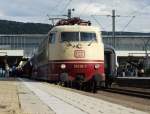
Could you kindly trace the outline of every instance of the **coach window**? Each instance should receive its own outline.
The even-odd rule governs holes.
[[[96,37],[96,33],[91,33],[85,32],[81,32],[80,35],[80,40],[83,41],[97,41]]]
[[[51,44],[55,43],[55,38],[56,34],[54,33],[50,33],[49,37],[49,41]]]

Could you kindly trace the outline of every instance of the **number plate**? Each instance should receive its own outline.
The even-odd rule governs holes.
[[[79,58],[85,58],[85,51],[83,50],[75,50],[74,53],[74,57]]]
[[[87,68],[87,65],[85,64],[74,64],[74,68]]]

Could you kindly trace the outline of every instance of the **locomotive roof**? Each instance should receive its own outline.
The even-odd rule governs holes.
[[[61,31],[59,32],[66,31],[100,31],[98,27],[89,26],[77,25],[65,25],[61,26],[56,26],[50,30],[53,31]]]

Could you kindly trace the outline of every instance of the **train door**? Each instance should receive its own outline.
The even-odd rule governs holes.
[[[109,46],[106,46],[105,44],[104,53],[104,57],[105,61],[104,59],[105,64],[104,62],[105,66],[105,75],[108,76],[113,75],[116,70],[117,66],[118,66],[117,63],[117,59],[116,54],[114,48],[113,48]]]
[[[104,54],[104,58],[105,70],[105,75],[107,76],[111,74],[111,53],[107,51],[106,50]]]
[[[104,59],[105,64],[104,62],[105,66],[105,71],[106,81],[105,85],[106,83],[106,87],[111,87],[112,81],[113,83],[114,76],[116,76],[115,72],[116,74],[117,72],[116,68],[117,66],[117,62],[116,58],[117,60],[114,48],[110,47],[111,46],[107,46],[105,45],[104,51],[105,49],[104,53],[104,57],[105,61]]]

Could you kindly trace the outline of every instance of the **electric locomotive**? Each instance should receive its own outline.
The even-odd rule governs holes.
[[[89,21],[85,21],[78,18],[72,18],[70,19],[62,20],[60,21],[49,31],[48,36],[41,44],[38,49],[36,54],[34,55],[34,59],[32,59],[33,69],[33,73],[32,77],[40,79],[47,80],[51,82],[59,82],[64,84],[68,86],[76,86],[80,88],[88,88],[95,91],[98,86],[104,86],[105,84],[104,62],[104,46],[102,40],[101,34],[99,28],[91,26],[90,22]]]

